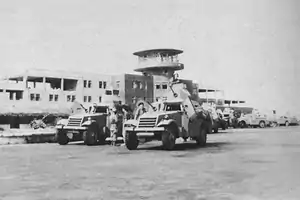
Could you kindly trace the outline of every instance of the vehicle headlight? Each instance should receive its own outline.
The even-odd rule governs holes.
[[[168,114],[167,116],[166,114],[164,117],[165,120],[168,120],[169,118]]]
[[[126,124],[123,126],[128,128],[131,127],[135,128],[136,126],[132,124]]]
[[[91,121],[92,120],[91,117],[87,117],[89,118],[86,120]]]

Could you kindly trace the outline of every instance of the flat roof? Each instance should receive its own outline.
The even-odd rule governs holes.
[[[176,71],[184,69],[183,65],[179,65],[175,66],[158,66],[148,67],[138,68],[134,69],[134,71],[139,72],[156,71],[169,70]]]
[[[182,50],[174,49],[169,49],[165,48],[167,49],[151,49],[135,52],[132,54],[140,57],[142,57],[148,55],[148,54],[157,53],[163,54],[171,56],[177,55],[183,53],[183,51]]]

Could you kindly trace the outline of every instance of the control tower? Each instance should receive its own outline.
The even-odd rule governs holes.
[[[133,55],[138,56],[138,67],[134,71],[138,72],[142,72],[146,76],[153,76],[154,86],[154,96],[155,100],[168,98],[165,96],[170,89],[169,86],[169,82],[174,76],[175,72],[184,69],[184,64],[180,63],[178,55],[184,52],[182,50],[172,49],[149,49],[151,50],[146,50],[133,53]]]

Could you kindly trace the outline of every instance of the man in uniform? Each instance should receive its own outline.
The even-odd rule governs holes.
[[[116,112],[117,112],[116,108],[114,106],[111,110],[110,117],[110,131],[111,141],[111,145],[115,146],[116,144],[117,139],[118,127],[118,117]]]
[[[140,116],[146,112],[146,109],[144,108],[144,104],[145,103],[141,102],[138,104],[138,108],[136,112],[135,117],[134,119],[137,120]]]

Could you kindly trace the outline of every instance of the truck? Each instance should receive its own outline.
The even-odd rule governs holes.
[[[87,145],[104,144],[107,138],[110,137],[108,116],[109,114],[108,106],[100,106],[95,106],[95,113],[90,113],[86,108],[84,113],[77,113],[73,115],[69,116],[67,120],[62,121],[58,121],[56,127],[56,139],[57,143],[61,145],[65,145],[69,143],[69,142],[82,141]]]
[[[212,108],[209,109],[209,110],[212,116],[213,120],[213,122],[212,129],[214,133],[218,133],[219,129],[221,128],[222,130],[226,130],[228,127],[228,123],[224,118],[224,116],[222,112],[221,111],[217,111],[216,109],[212,107]]]
[[[264,128],[268,126],[269,126],[270,123],[268,119],[267,120],[267,116],[263,115],[258,112],[254,113],[243,115],[239,118],[238,117],[238,121],[239,127],[244,128],[251,126],[249,127],[257,127]]]
[[[212,132],[212,118],[209,112],[201,108],[200,104],[196,101],[192,100],[188,91],[184,88],[182,83],[170,83],[170,88],[172,92],[173,98],[164,101],[160,103],[160,108],[155,107],[149,103],[153,109],[143,114],[136,120],[129,120],[124,123],[124,128],[125,146],[130,150],[136,150],[141,140],[148,141],[157,140],[162,142],[163,149],[168,150],[174,149],[177,137],[185,139],[189,138],[196,141],[198,145],[205,146],[207,141],[207,134]]]

